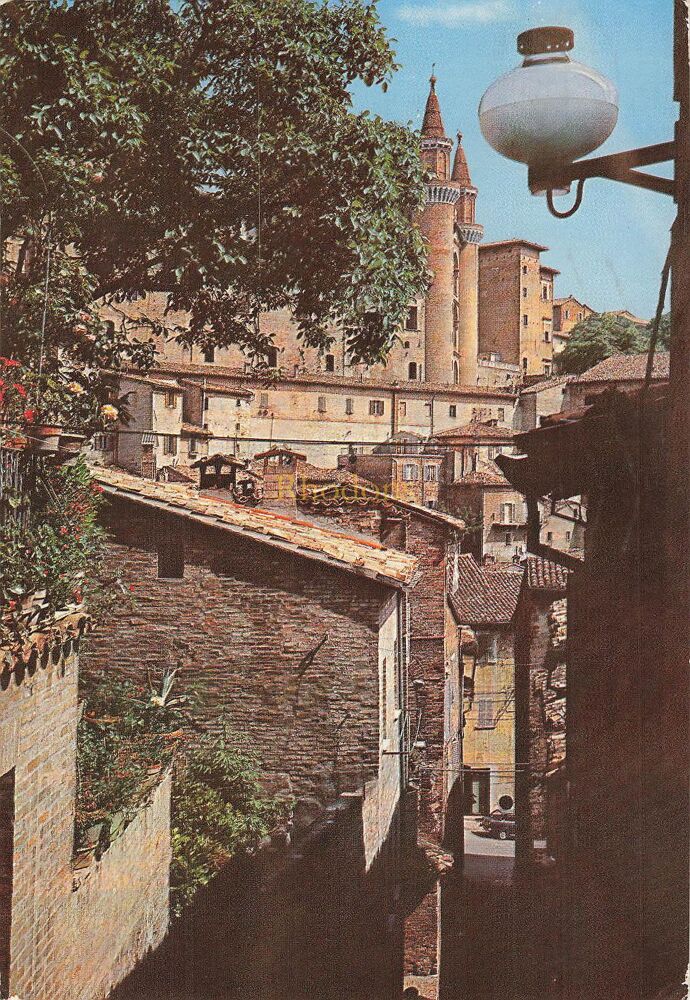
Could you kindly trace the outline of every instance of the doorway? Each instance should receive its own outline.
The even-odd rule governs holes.
[[[464,776],[464,815],[484,816],[489,814],[490,807],[490,769],[476,769],[466,768]]]

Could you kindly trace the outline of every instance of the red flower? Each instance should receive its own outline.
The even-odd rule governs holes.
[[[9,359],[5,357],[0,357],[0,365],[7,367],[19,367],[20,363],[16,360],[12,359]]]
[[[102,493],[104,492],[104,488],[99,485],[95,483],[93,484],[92,485],[92,491],[95,493]]]
[[[129,586],[129,590],[130,592],[134,592],[136,588],[135,584],[130,584]]]
[[[26,398],[27,394],[26,389],[22,385],[18,383],[13,383],[13,387],[22,398]]]
[[[68,529],[66,526],[62,526],[59,530],[59,534],[63,536],[67,535],[68,533]]]
[[[26,422],[31,423],[37,422],[38,415],[37,410],[29,408],[25,410],[23,415]]]

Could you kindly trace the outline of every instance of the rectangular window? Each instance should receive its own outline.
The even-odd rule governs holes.
[[[569,309],[565,309],[564,314],[565,314],[565,318],[568,319],[570,318],[570,311]]]
[[[495,728],[493,705],[492,699],[486,698],[478,698],[477,703],[477,716],[476,729],[491,729]]]
[[[208,347],[203,350],[203,358],[204,362],[209,363],[213,363],[215,359],[215,347]]]
[[[416,481],[418,478],[418,467],[413,464],[403,464],[403,475],[402,477],[404,481]]]
[[[529,319],[527,314],[523,314],[523,320],[522,318],[523,326],[527,328],[529,321]]]
[[[188,445],[188,453],[190,457],[196,457],[198,454],[198,439],[194,437],[190,437]]]
[[[170,408],[174,408],[176,406],[177,398],[175,391],[166,391],[164,398],[165,406]]]
[[[406,402],[404,401],[400,401],[399,404],[399,416],[404,417],[406,416],[407,412],[406,406]]]
[[[505,408],[501,407],[499,407],[497,411],[498,415],[498,420],[500,421],[504,421],[505,419]]]
[[[318,399],[318,407],[317,405],[318,412],[322,413],[326,413],[327,404],[325,396],[319,396]]]
[[[549,531],[546,536],[547,543],[549,543],[549,544],[553,542],[553,532]]]
[[[327,354],[325,358],[325,368],[326,372],[335,372],[335,357],[331,354]]]
[[[163,435],[163,448],[164,454],[172,456],[177,454],[177,439],[175,435]]]
[[[209,410],[210,400],[209,396],[205,395],[204,394],[203,410],[207,412]]]
[[[384,416],[384,400],[370,400],[369,407],[369,411],[370,415],[377,416]]]
[[[544,341],[545,343],[549,343],[551,339],[551,335],[549,330],[545,328],[544,331]]]
[[[544,375],[550,376],[552,373],[552,366],[551,362],[544,362],[543,369],[544,367]]]
[[[266,363],[268,367],[272,368],[276,368],[278,365],[278,351],[276,347],[270,347],[267,352],[266,359]]]
[[[528,272],[528,268],[527,265],[523,265],[522,270],[522,272],[525,276]]]
[[[458,417],[457,416],[457,406],[455,405],[450,405],[449,408],[449,417],[454,418]]]
[[[512,534],[508,531],[505,535],[505,545],[508,546],[512,545]]]
[[[418,328],[418,306],[410,306],[406,319],[405,328],[410,331],[416,331]]]
[[[565,534],[565,538],[567,542],[570,542],[571,540],[571,533],[572,532],[568,531]]]
[[[501,516],[503,524],[510,524],[515,523],[515,503],[505,503],[501,505]]]
[[[259,403],[260,409],[267,409],[269,404],[268,403],[268,393],[260,393],[260,401]]]
[[[424,480],[427,482],[438,482],[438,466],[429,464],[424,465]]]
[[[354,410],[353,399],[351,398],[346,398],[345,403],[345,412],[349,415],[353,414]]]
[[[528,291],[527,287],[523,287],[522,292],[523,299],[528,297]]]
[[[184,540],[181,532],[163,529],[158,538],[158,577],[165,579],[182,579],[184,575]]]

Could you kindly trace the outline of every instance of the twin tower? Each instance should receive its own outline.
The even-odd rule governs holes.
[[[421,132],[422,161],[431,178],[427,185],[426,203],[418,223],[429,247],[429,267],[434,276],[426,299],[425,320],[425,358],[426,380],[433,383],[472,385],[477,383],[479,248],[484,229],[475,220],[477,188],[472,185],[460,132],[451,171],[452,140],[446,136],[436,90],[436,79],[433,74]]]

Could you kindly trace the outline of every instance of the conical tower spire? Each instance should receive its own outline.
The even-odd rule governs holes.
[[[427,101],[425,111],[421,132],[422,138],[428,139],[439,138],[446,138],[445,131],[435,87],[437,79],[432,69],[432,74],[430,78],[430,90]]]
[[[462,144],[462,133],[458,131],[457,136],[457,143],[452,174],[451,179],[460,184],[465,188],[470,188],[472,184],[466,157]]]

